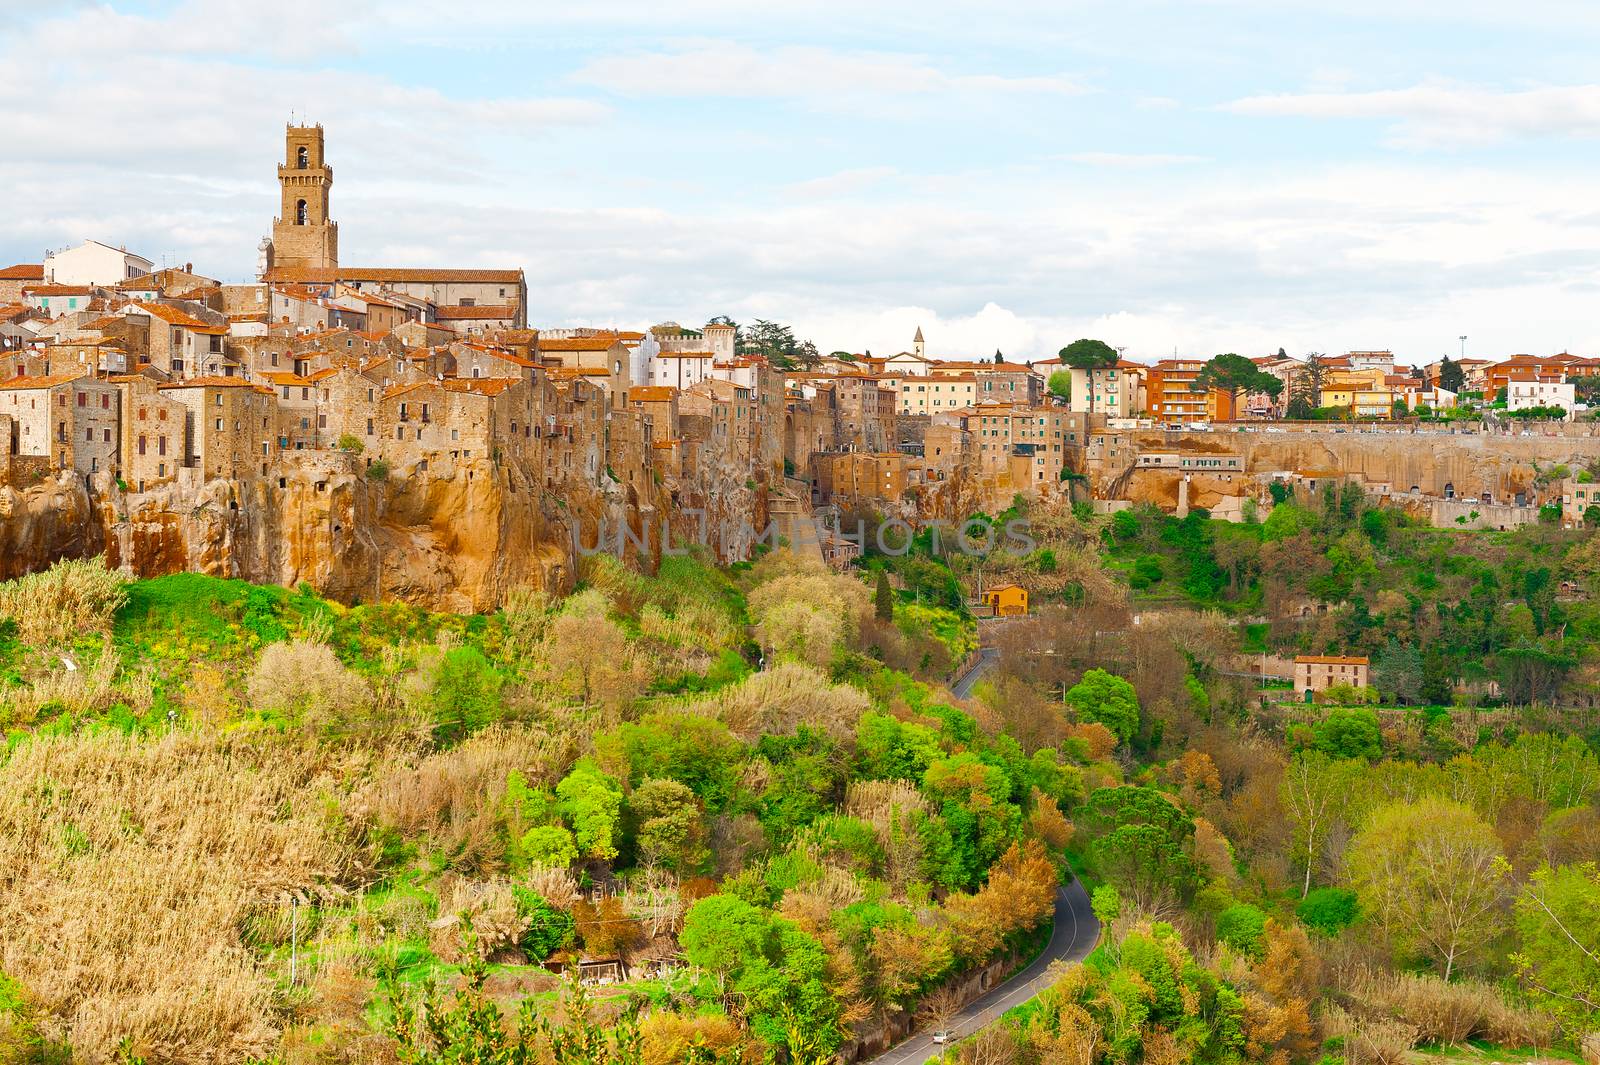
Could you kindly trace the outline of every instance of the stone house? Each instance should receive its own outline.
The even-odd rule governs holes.
[[[120,476],[133,491],[140,491],[174,479],[184,459],[188,431],[187,426],[188,406],[176,398],[163,393],[155,380],[144,375],[130,374],[110,378],[120,392]]]
[[[0,385],[0,415],[10,416],[16,428],[11,442],[12,454],[46,458],[55,469],[73,468],[84,474],[116,469],[119,428],[119,396],[115,385],[91,376],[70,373],[16,378]]]
[[[272,388],[236,377],[196,377],[159,386],[162,394],[183,403],[186,409],[182,467],[196,471],[199,480],[245,477],[258,469],[263,477],[269,475],[278,425],[278,405]]]
[[[1365,656],[1340,656],[1302,655],[1294,659],[1294,689],[1308,697],[1336,685],[1348,685],[1358,688],[1369,686],[1369,659]]]
[[[224,342],[229,332],[223,316],[192,304],[182,307],[158,303],[135,303],[122,308],[123,315],[148,317],[148,364],[174,379],[192,376],[234,376],[238,365],[226,352]]]
[[[41,286],[44,282],[44,268],[42,264],[17,264],[0,270],[0,305],[23,304],[24,289]]]

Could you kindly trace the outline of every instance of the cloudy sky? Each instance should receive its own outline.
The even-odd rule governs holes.
[[[1407,362],[1459,350],[1461,333],[1471,354],[1600,350],[1600,176],[1593,172],[1600,127],[1600,6],[1586,0],[1182,0],[992,0],[982,5],[923,0],[448,1],[186,0],[89,4],[44,0],[0,7],[0,186],[6,192],[0,263],[39,261],[43,250],[93,237],[230,280],[247,280],[278,203],[274,175],[290,113],[326,126],[343,262],[366,265],[523,266],[535,324],[633,325],[725,315],[786,320],[824,349],[900,351],[920,324],[934,354],[1042,357],[1084,334],[1126,346],[1130,357],[1391,347]]]

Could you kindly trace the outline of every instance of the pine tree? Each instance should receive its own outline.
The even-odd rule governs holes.
[[[875,616],[881,621],[891,621],[893,614],[893,597],[886,570],[880,569],[878,573],[874,599],[875,607]]]

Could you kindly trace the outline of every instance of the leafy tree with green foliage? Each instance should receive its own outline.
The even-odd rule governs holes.
[[[520,839],[519,847],[523,859],[531,863],[552,868],[566,868],[578,859],[578,850],[574,835],[567,829],[558,825],[544,825],[531,828]]]
[[[1115,367],[1121,359],[1116,350],[1102,341],[1090,339],[1079,339],[1060,349],[1059,358],[1064,365],[1086,371],[1088,381],[1089,412],[1094,413],[1095,390],[1093,384],[1095,371]]]
[[[1098,789],[1090,794],[1076,819],[1092,835],[1088,853],[1098,869],[1117,887],[1120,894],[1144,903],[1171,897],[1186,899],[1199,882],[1199,869],[1193,854],[1195,822],[1174,800],[1149,787],[1125,785]]]
[[[1538,869],[1524,885],[1515,902],[1515,922],[1520,948],[1512,958],[1524,986],[1547,1008],[1561,1017],[1571,1031],[1580,1032],[1600,1025],[1600,867],[1593,862]]]
[[[1225,909],[1216,917],[1216,935],[1218,940],[1249,958],[1260,959],[1265,947],[1265,930],[1267,914],[1258,907],[1247,903],[1238,903]]]
[[[887,622],[893,620],[893,595],[890,585],[887,570],[880,568],[877,573],[874,595],[874,610],[875,616],[878,620]]]
[[[634,836],[639,856],[647,863],[657,863],[679,874],[695,872],[705,862],[707,855],[705,844],[706,831],[700,802],[687,786],[675,780],[647,779],[628,798],[628,807],[634,823]]]
[[[1336,759],[1361,759],[1372,761],[1382,756],[1381,731],[1377,715],[1373,710],[1363,707],[1336,707],[1330,709],[1313,728],[1313,745],[1315,749]]]
[[[1066,692],[1065,700],[1077,713],[1082,721],[1103,723],[1122,743],[1128,743],[1138,732],[1141,722],[1137,695],[1131,683],[1102,669],[1094,668],[1086,672],[1081,681]]]
[[[1446,391],[1458,394],[1465,388],[1465,373],[1460,363],[1446,355],[1441,361],[1438,371],[1437,387]]]
[[[432,697],[436,735],[444,742],[457,741],[489,724],[499,715],[501,678],[488,659],[474,647],[465,645],[452,648],[444,654],[440,662]]]
[[[1296,915],[1302,923],[1312,930],[1326,937],[1334,937],[1356,922],[1360,915],[1359,898],[1356,892],[1345,888],[1323,887],[1312,890],[1296,905]]]
[[[1400,949],[1432,960],[1447,981],[1459,966],[1496,937],[1504,923],[1503,906],[1509,869],[1494,831],[1470,806],[1428,795],[1415,802],[1394,802],[1375,811],[1345,853],[1348,876],[1378,925]]]
[[[618,856],[617,837],[621,816],[622,790],[614,779],[597,768],[591,760],[581,760],[556,787],[557,809],[572,828],[581,856],[586,859],[609,861]]]
[[[518,915],[529,923],[518,943],[529,958],[537,962],[546,959],[552,954],[573,944],[576,932],[576,922],[572,915],[553,906],[540,894],[522,885],[512,885],[512,891]]]
[[[1050,374],[1047,381],[1047,390],[1054,396],[1064,401],[1070,401],[1071,395],[1071,376],[1069,372],[1062,370],[1057,370]]]
[[[1283,382],[1277,377],[1260,369],[1251,359],[1234,353],[1218,354],[1207,361],[1190,384],[1191,390],[1204,392],[1213,389],[1218,389],[1228,394],[1233,417],[1237,417],[1238,397],[1242,394],[1261,392],[1276,400],[1283,390]]]

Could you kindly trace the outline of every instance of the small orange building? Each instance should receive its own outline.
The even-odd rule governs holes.
[[[1020,616],[1028,614],[1028,594],[1025,588],[1014,584],[1006,584],[993,587],[983,592],[982,601],[990,610],[991,616],[1001,617],[1006,616]]]

